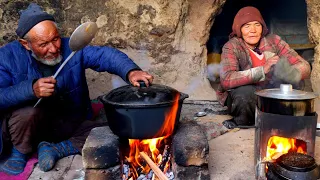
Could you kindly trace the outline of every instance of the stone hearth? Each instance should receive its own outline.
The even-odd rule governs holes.
[[[205,120],[200,122],[195,115],[196,112],[203,111],[212,114],[224,113],[225,108],[221,107],[217,102],[207,101],[186,101],[183,105],[180,123],[172,139],[172,169],[176,179],[199,179],[203,180],[210,179],[208,168],[209,149],[208,140],[223,133],[222,131],[215,134],[210,134],[210,131],[215,131],[204,127],[209,127]],[[105,126],[106,127],[100,127],[93,129],[87,139],[82,152],[85,175],[85,179],[121,179],[120,160],[120,152],[119,148],[120,140],[117,136],[113,134],[109,127]],[[224,129],[221,125],[218,129]]]
[[[174,134],[172,143],[173,155],[172,166],[175,177],[175,179],[184,179],[188,178],[195,179],[210,179],[208,168],[208,155],[209,149],[208,142],[204,133],[200,126],[194,122],[185,122],[180,124],[175,135]],[[85,168],[85,179],[91,180],[104,179],[111,179],[109,180],[121,179],[119,148],[119,140],[117,136],[113,134],[109,126],[94,128],[91,132],[82,151],[84,168]]]

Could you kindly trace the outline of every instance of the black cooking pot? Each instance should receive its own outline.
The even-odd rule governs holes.
[[[320,170],[313,157],[308,155],[295,152],[290,152],[281,156],[274,162],[268,162],[268,166],[267,179],[270,180],[289,180],[287,179],[294,180],[315,180],[319,178],[320,176]]]
[[[189,96],[165,85],[153,84],[148,87],[142,82],[140,82],[140,87],[136,87],[128,85],[117,88],[111,91],[107,94],[98,98],[104,104],[104,108],[106,112],[106,116],[111,130],[121,138],[130,139],[149,139],[163,136],[163,134],[159,133],[165,121],[166,115],[171,109],[174,103],[176,102],[175,97],[179,96],[178,102],[178,107],[174,124],[175,128],[179,121],[182,104],[184,99],[189,97]]]
[[[280,84],[280,88],[270,89],[266,89],[256,92],[257,96],[258,94],[257,106],[261,112],[283,115],[296,116],[314,116],[315,114],[314,104],[314,100],[317,96],[311,92],[307,92],[299,90],[292,89],[292,85],[288,84]]]

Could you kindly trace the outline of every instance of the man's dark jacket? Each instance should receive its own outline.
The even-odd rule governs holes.
[[[89,68],[99,72],[107,72],[118,75],[123,79],[127,81],[127,73],[134,69],[139,69],[139,67],[126,55],[118,50],[109,47],[87,46],[76,53],[64,67],[56,78],[57,82],[56,86],[55,95],[62,99],[64,103],[64,107],[68,107],[71,112],[83,113],[83,115],[90,119],[92,115],[92,110],[90,102],[88,88],[85,75],[85,69]],[[1,113],[2,113],[10,109],[14,109],[23,106],[33,106],[37,99],[33,91],[32,86],[35,80],[41,78],[42,75],[38,68],[38,65],[35,59],[31,56],[31,52],[26,50],[18,41],[13,41],[0,49],[0,126],[1,124]],[[68,44],[70,39],[66,38],[62,38],[61,43],[61,51],[63,58],[63,62],[71,52]],[[0,137],[2,135],[0,127]],[[0,146],[0,153],[2,148]]]

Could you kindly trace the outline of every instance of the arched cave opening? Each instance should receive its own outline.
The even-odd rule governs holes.
[[[307,22],[307,6],[305,0],[263,0],[227,0],[219,13],[215,18],[214,22],[210,31],[210,36],[207,44],[208,54],[208,58],[207,62],[209,74],[209,79],[213,85],[219,83],[219,70],[220,57],[223,45],[228,41],[228,37],[232,30],[232,25],[234,17],[240,8],[247,6],[253,6],[259,9],[266,23],[270,33],[276,34],[280,36],[301,56],[311,64],[314,62],[314,47],[316,46],[309,41]],[[309,83],[310,89],[312,85]]]

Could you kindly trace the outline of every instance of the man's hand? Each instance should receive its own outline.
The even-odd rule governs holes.
[[[55,83],[56,85],[56,80],[52,77],[47,77],[45,78],[41,78],[36,81],[33,85],[33,90],[36,97],[41,98],[50,96],[54,93]]]
[[[279,58],[279,56],[274,56],[266,60],[266,62],[264,66],[263,65],[264,73],[267,74],[270,72],[272,66],[276,64],[278,62]]]
[[[132,85],[140,87],[139,86],[141,85],[137,82],[140,81],[144,81],[146,85],[147,86],[148,86],[152,83],[153,79],[153,76],[144,71],[136,70],[129,72],[128,77],[129,80]]]

